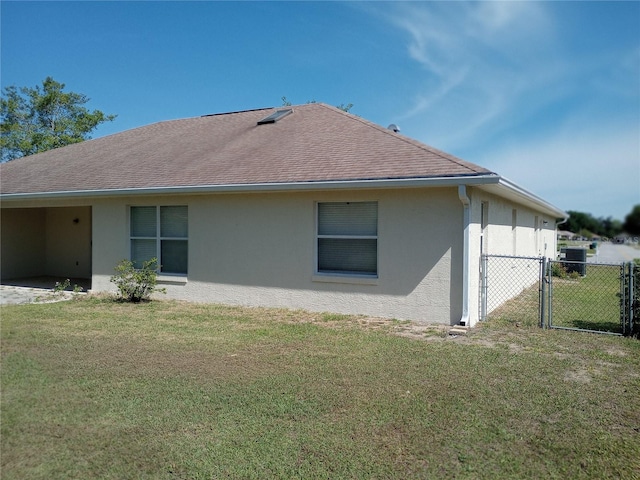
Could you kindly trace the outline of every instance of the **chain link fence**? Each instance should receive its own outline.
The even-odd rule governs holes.
[[[488,255],[482,257],[480,312],[480,317],[482,321],[491,319],[497,321],[513,323],[520,323],[524,325],[541,325],[541,304],[542,258],[534,257],[523,257]]]
[[[481,264],[480,319],[529,326],[537,325],[543,327],[622,335],[638,335],[640,328],[640,267],[632,264],[593,264],[575,261],[552,261],[544,258],[483,255]]]
[[[549,261],[548,287],[548,325],[553,328],[563,328],[621,334],[623,330],[624,314],[627,307],[623,294],[626,290],[622,283],[625,277],[624,265],[591,264],[584,262]]]

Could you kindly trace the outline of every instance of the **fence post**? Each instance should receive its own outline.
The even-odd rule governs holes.
[[[486,254],[482,254],[481,259],[481,304],[480,321],[486,321],[487,311],[487,291],[488,287],[487,282],[487,264],[488,258]]]
[[[622,334],[625,335],[627,326],[628,316],[628,303],[627,298],[629,282],[627,263],[622,263],[620,266],[620,285],[619,289],[620,295],[620,318]]]
[[[539,280],[539,300],[540,328],[545,328],[544,318],[545,316],[545,291],[544,287],[547,261],[546,257],[541,257],[539,265],[540,265]]]
[[[634,332],[634,310],[635,302],[640,300],[640,298],[636,299],[635,285],[635,281],[634,262],[629,262],[629,282],[628,280],[629,287],[628,292],[629,290],[628,298],[629,296],[628,305],[628,319],[629,329],[628,334],[633,336]]]
[[[624,335],[633,335],[634,311],[635,294],[634,289],[634,265],[632,261],[628,263],[622,264],[621,287],[620,291],[621,299],[621,311],[622,333]]]
[[[552,301],[553,303],[553,264],[551,260],[548,265],[546,274],[547,284],[547,304],[548,308],[547,317],[547,322],[548,328],[552,328],[553,314]]]

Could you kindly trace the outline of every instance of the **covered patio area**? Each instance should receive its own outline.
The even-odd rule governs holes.
[[[78,285],[85,291],[91,289],[92,263],[92,209],[88,206],[75,206],[71,207],[15,208],[1,208],[1,236],[0,240],[1,254],[0,284],[23,287],[53,289],[57,282],[63,282],[69,278],[71,286]]]

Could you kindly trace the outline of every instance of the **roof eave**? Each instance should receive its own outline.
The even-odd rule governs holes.
[[[504,177],[498,176],[498,181],[494,183],[486,183],[480,187],[481,189],[512,200],[533,208],[557,219],[567,220],[569,216],[567,213],[536,195]]]
[[[248,184],[234,184],[132,188],[116,189],[39,192],[0,194],[0,201],[50,199],[59,198],[98,197],[133,196],[144,195],[192,194],[233,193],[260,193],[290,191],[308,191],[354,189],[373,189],[435,187],[452,186],[463,184],[470,185],[479,185],[487,183],[496,183],[498,176],[494,174],[467,175],[390,179],[373,179],[270,183]]]
[[[63,199],[132,196],[170,195],[232,193],[256,193],[329,190],[410,188],[455,186],[460,185],[477,186],[484,190],[538,209],[558,219],[567,218],[568,214],[516,184],[494,173],[484,173],[486,174],[390,179],[372,179],[325,181],[293,182],[248,184],[232,184],[158,187],[42,192],[0,194],[0,201],[5,202],[29,200]]]

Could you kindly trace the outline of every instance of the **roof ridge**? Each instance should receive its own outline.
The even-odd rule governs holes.
[[[399,140],[426,151],[437,155],[445,159],[453,162],[460,166],[468,169],[477,173],[483,173],[488,170],[476,164],[457,157],[424,143],[390,130],[380,125],[356,115],[350,113],[339,108],[320,102],[313,105],[318,105],[336,112],[358,121],[366,126],[372,127],[379,131]],[[470,165],[472,165],[477,168],[471,168]],[[495,174],[494,171],[489,173]]]
[[[197,117],[189,117],[192,118],[198,118],[218,116],[253,112],[265,110],[272,110],[279,107],[275,107],[271,106],[272,107],[267,107],[251,109],[234,111],[228,112],[221,112],[208,114],[204,114]]]

